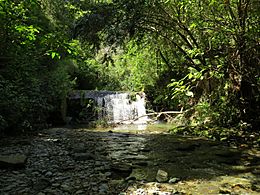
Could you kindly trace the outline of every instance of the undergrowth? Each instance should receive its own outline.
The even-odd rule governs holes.
[[[242,121],[238,121],[235,123],[237,116],[233,113],[236,113],[236,109],[234,105],[223,104],[214,106],[205,101],[201,101],[196,105],[182,114],[175,117],[171,122],[174,126],[170,131],[171,133],[181,135],[188,135],[204,137],[208,138],[213,140],[226,142],[232,144],[238,145],[259,146],[260,144],[260,136],[259,129],[252,129],[251,125]]]

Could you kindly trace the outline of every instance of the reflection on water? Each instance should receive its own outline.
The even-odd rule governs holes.
[[[113,128],[113,130],[146,130],[147,128],[147,124],[122,124],[124,125],[120,125]]]

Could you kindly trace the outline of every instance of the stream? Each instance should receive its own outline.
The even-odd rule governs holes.
[[[229,146],[223,143],[210,140],[203,138],[173,135],[168,133],[170,126],[160,124],[149,126],[123,126],[115,128],[105,129],[67,128],[54,128],[43,130],[32,136],[8,137],[0,139],[0,194],[34,194],[38,195],[59,194],[88,194],[92,195],[101,194],[139,195],[202,194],[260,194],[260,149],[256,148]]]

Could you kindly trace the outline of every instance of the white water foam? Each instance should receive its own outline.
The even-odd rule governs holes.
[[[86,98],[90,98],[94,100],[97,104],[98,117],[102,120],[103,119],[107,120],[110,123],[133,124],[146,124],[149,118],[146,116],[145,99],[145,93],[136,93],[136,100],[134,101],[131,100],[129,92],[124,92],[102,91],[80,91],[72,94],[72,99]]]
[[[145,103],[145,98],[137,94],[136,97],[136,101],[131,101],[129,94],[130,93],[122,92],[118,92],[113,94],[108,94],[103,97],[99,97],[97,102],[99,102],[98,106],[103,109],[103,113],[102,117],[107,119],[109,122],[113,123],[132,124],[130,123],[139,124],[144,124],[147,122],[147,118],[146,114]]]

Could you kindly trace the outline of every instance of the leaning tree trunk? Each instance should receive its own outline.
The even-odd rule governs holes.
[[[254,128],[259,125],[259,118],[258,114],[259,108],[257,98],[258,85],[257,80],[258,69],[259,64],[254,64],[258,62],[253,60],[256,56],[258,52],[252,51],[254,47],[254,43],[250,42],[248,38],[250,36],[247,31],[247,27],[248,11],[250,3],[250,0],[239,0],[237,9],[238,13],[238,22],[239,28],[238,26],[239,31],[236,38],[237,42],[237,52],[239,60],[238,72],[240,72],[240,87],[239,91],[240,95],[239,101],[240,115],[242,121],[247,123]]]

